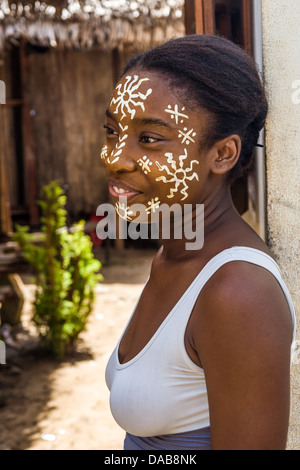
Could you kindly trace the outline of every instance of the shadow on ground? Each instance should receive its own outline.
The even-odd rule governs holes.
[[[78,343],[77,351],[63,361],[59,362],[43,352],[31,320],[34,286],[30,277],[24,277],[25,303],[22,315],[22,325],[6,331],[7,365],[0,365],[0,450],[122,450],[124,432],[114,422],[109,409],[109,395],[105,382],[105,366],[125,326],[150,271],[150,267],[154,252],[149,250],[143,251],[125,250],[125,252],[112,252],[109,264],[104,263],[101,271],[105,280],[97,286],[95,305],[86,330],[82,335]],[[102,249],[98,249],[95,256],[101,260],[106,259]]]

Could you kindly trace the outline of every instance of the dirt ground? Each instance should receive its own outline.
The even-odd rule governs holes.
[[[90,317],[87,329],[81,336],[76,353],[61,363],[41,354],[35,329],[31,321],[31,303],[34,287],[30,278],[23,277],[24,281],[25,303],[20,327],[12,329],[7,344],[7,365],[0,365],[0,450],[115,450],[122,449],[124,436],[124,432],[115,422],[111,415],[109,407],[109,396],[104,377],[106,364],[126,324],[149,273],[154,250],[134,250],[129,249],[122,252],[112,252],[110,263],[101,267],[104,281],[97,286],[94,310]],[[104,255],[100,248],[97,254],[100,260],[104,262]]]

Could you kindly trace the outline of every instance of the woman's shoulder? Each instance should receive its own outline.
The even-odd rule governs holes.
[[[247,336],[250,332],[263,331],[280,335],[285,331],[288,337],[292,336],[293,328],[291,314],[287,299],[277,279],[270,270],[262,266],[246,261],[237,259],[232,262],[228,262],[221,266],[210,278],[202,289],[195,307],[194,324],[197,330],[199,326],[204,332],[206,328],[217,330],[225,328],[225,325],[231,325],[232,330]],[[263,252],[252,247],[244,247],[267,255],[271,259],[267,249]]]
[[[194,308],[188,328],[188,336],[204,367],[213,355],[214,348],[223,348],[224,356],[230,350],[250,359],[253,353],[266,357],[270,353],[270,364],[273,364],[274,348],[281,351],[282,357],[288,356],[293,336],[293,323],[290,309],[286,298],[276,278],[267,270],[259,266],[242,261],[236,261],[224,265],[210,278],[201,291]]]
[[[270,297],[277,299],[280,297],[286,300],[277,278],[273,275],[281,272],[271,251],[263,241],[258,237],[254,237],[247,240],[243,240],[225,244],[214,252],[210,257],[210,262],[218,260],[217,267],[213,275],[209,278],[202,291],[201,296],[204,302],[211,304],[214,302],[228,302],[231,306],[235,303],[245,305],[249,304],[254,305],[258,303],[264,304],[263,299]]]

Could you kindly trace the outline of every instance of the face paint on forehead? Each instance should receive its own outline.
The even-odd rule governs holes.
[[[171,119],[174,119],[176,124],[176,126],[179,122],[182,123],[184,122],[184,119],[189,119],[188,115],[182,113],[185,111],[185,107],[182,107],[180,113],[178,105],[176,104],[173,110],[171,105],[168,105],[167,109],[165,109],[165,112],[170,114],[171,115]]]
[[[168,106],[165,110],[166,113],[170,114],[171,118],[171,119],[175,120],[176,125],[185,123],[184,122],[184,120],[189,119],[189,116],[186,114],[182,112],[186,110],[184,106],[179,109],[179,105],[175,104],[173,109],[172,110],[172,105],[168,105]],[[189,145],[191,142],[195,143],[194,137],[196,136],[196,132],[194,132],[194,129],[187,130],[189,128],[185,127],[183,129],[179,129],[178,132],[178,136],[181,140],[181,144]]]
[[[145,112],[145,107],[143,103],[152,92],[152,89],[150,88],[144,93],[137,91],[140,87],[142,83],[150,80],[149,78],[145,78],[139,79],[138,75],[132,76],[126,76],[126,80],[125,83],[121,83],[116,87],[115,91],[116,97],[113,97],[110,104],[111,108],[115,106],[114,114],[121,113],[121,120],[129,114],[132,120],[137,112],[135,108],[139,107]]]

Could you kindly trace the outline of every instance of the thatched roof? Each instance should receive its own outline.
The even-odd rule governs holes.
[[[16,2],[5,0],[0,0],[0,52],[9,43],[17,43],[22,36],[32,44],[42,46],[87,49],[94,47],[111,48],[129,46],[148,48],[166,39],[184,34],[183,15],[184,0],[69,0],[61,1],[53,0],[49,2],[33,1]]]

